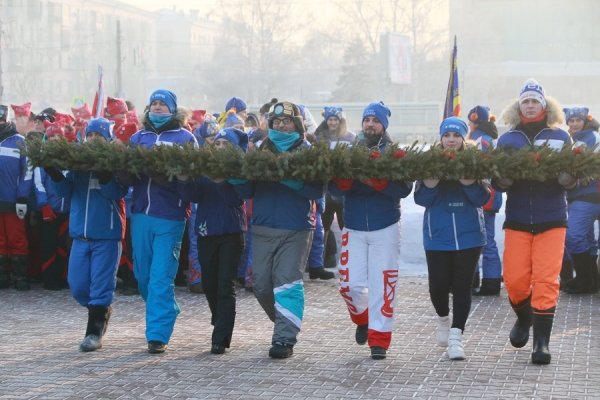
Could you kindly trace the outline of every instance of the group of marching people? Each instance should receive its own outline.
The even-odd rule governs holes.
[[[9,286],[11,271],[16,288],[26,289],[27,281],[20,259],[28,256],[24,219],[32,185],[45,188],[36,203],[44,220],[53,221],[62,213],[56,232],[67,224],[72,241],[68,269],[68,285],[74,298],[88,310],[88,323],[81,351],[100,349],[110,315],[126,230],[130,229],[133,275],[146,306],[146,337],[149,353],[163,353],[167,348],[179,311],[174,290],[186,221],[198,267],[191,268],[190,284],[201,285],[210,309],[213,328],[210,353],[222,355],[231,344],[236,312],[236,281],[240,276],[250,282],[256,299],[274,325],[269,357],[290,358],[302,325],[304,309],[304,272],[308,269],[310,279],[332,279],[334,274],[324,269],[324,249],[335,215],[342,230],[338,261],[340,292],[355,328],[355,341],[360,345],[368,344],[372,359],[385,359],[391,342],[400,253],[400,202],[414,190],[415,203],[424,207],[423,242],[427,261],[430,299],[438,317],[436,341],[453,361],[466,358],[462,338],[474,295],[498,295],[502,278],[517,319],[509,335],[512,346],[525,347],[533,325],[533,364],[550,363],[549,343],[560,286],[568,293],[594,292],[598,286],[594,224],[600,213],[597,181],[583,182],[565,172],[553,181],[512,180],[509,176],[479,181],[466,176],[458,180],[423,179],[416,182],[372,178],[362,180],[335,178],[326,183],[289,179],[273,182],[226,176],[214,178],[179,175],[171,181],[164,176],[134,175],[126,171],[61,171],[55,168],[30,168],[18,148],[25,138],[22,130],[7,120],[8,108],[0,105],[0,157],[5,182],[0,190],[1,245],[0,252],[0,286]],[[203,110],[188,112],[178,106],[176,94],[163,89],[152,92],[140,122],[130,114],[123,99],[111,99],[105,111],[108,118],[83,117],[66,132],[64,119],[36,126],[46,140],[121,140],[129,146],[213,146],[217,150],[233,146],[243,151],[268,151],[276,154],[306,150],[314,141],[325,141],[332,149],[338,146],[365,146],[375,158],[393,143],[387,131],[391,110],[382,102],[369,103],[364,110],[359,134],[348,131],[341,107],[326,107],[318,127],[306,107],[274,98],[260,109],[259,116],[247,112],[245,101],[235,97],[229,100],[223,113],[213,116]],[[457,152],[474,145],[482,151],[547,146],[557,150],[568,144],[595,148],[598,143],[598,124],[585,107],[561,108],[535,80],[528,80],[515,101],[502,113],[509,130],[500,136],[487,106],[476,106],[468,114],[468,123],[457,117],[444,118],[439,129],[439,147]],[[501,264],[494,238],[495,215],[502,202],[502,193],[506,193],[505,248]],[[572,260],[576,277],[569,281],[562,272],[563,258]],[[473,284],[483,252],[481,286]],[[559,128],[565,114],[569,133]],[[36,122],[27,109],[27,118]]]

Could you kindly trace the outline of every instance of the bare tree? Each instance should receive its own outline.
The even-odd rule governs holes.
[[[232,10],[236,13],[228,12],[223,21],[223,34],[219,41],[217,53],[206,69],[211,78],[207,85],[207,91],[211,97],[223,99],[232,95],[243,96],[251,103],[260,103],[266,101],[274,92],[282,89],[282,75],[287,74],[297,60],[294,50],[299,47],[300,37],[304,32],[292,8],[292,3],[270,0],[248,0],[237,4],[233,9],[230,1],[222,1],[222,9]]]

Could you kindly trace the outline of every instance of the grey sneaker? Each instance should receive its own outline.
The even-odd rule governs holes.
[[[79,347],[82,352],[89,352],[97,350],[101,348],[102,346],[102,338],[96,335],[90,334],[91,335],[87,335],[81,343]]]

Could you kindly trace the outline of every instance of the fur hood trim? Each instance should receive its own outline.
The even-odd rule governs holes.
[[[558,101],[552,97],[546,96],[547,107],[546,105],[547,123],[550,128],[556,128],[564,122],[564,112],[562,111],[562,107]],[[507,126],[511,129],[515,128],[521,122],[520,115],[519,102],[517,98],[502,111],[502,119]]]

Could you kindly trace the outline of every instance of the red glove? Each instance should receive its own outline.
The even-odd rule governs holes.
[[[483,205],[483,210],[486,211],[492,211],[492,209],[496,194],[496,191],[492,188],[490,186],[490,198],[487,203]]]
[[[57,217],[51,206],[48,204],[44,205],[41,210],[42,216],[44,221],[51,221],[57,218]]]
[[[383,179],[371,178],[363,181],[363,183],[373,188],[374,190],[379,191],[383,191],[388,186],[389,182],[387,179]]]
[[[333,177],[333,181],[336,185],[339,190],[345,191],[349,190],[352,186],[353,185],[353,181],[352,179],[334,178]]]

